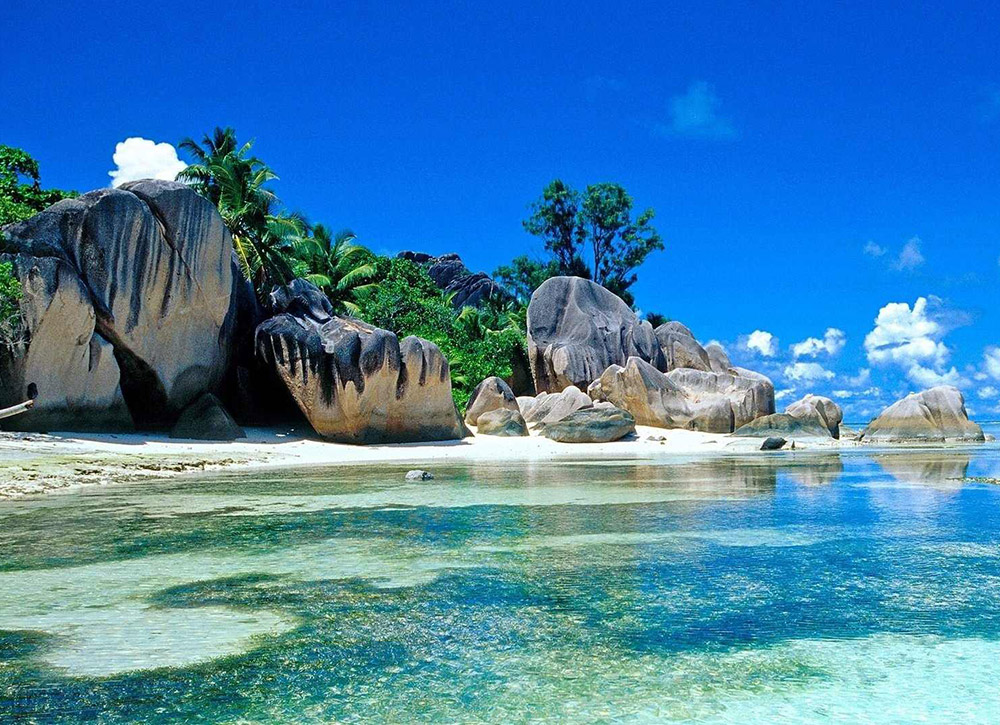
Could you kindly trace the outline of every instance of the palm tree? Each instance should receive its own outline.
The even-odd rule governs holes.
[[[303,264],[306,279],[322,289],[332,303],[335,312],[357,314],[359,309],[353,300],[355,293],[372,288],[377,271],[373,255],[368,249],[355,243],[356,236],[351,230],[344,230],[332,235],[327,227],[317,223],[310,235],[300,237],[295,244],[295,255]]]
[[[181,147],[188,151],[196,161],[179,174],[179,178],[192,184],[193,188],[215,204],[232,235],[234,248],[245,277],[252,282],[259,297],[264,299],[274,285],[287,284],[293,276],[290,260],[295,242],[304,233],[305,223],[300,217],[279,212],[277,196],[266,185],[277,178],[276,174],[258,158],[250,155],[253,140],[239,146],[234,129],[217,127],[211,136],[206,134],[201,145],[188,138],[181,142]]]

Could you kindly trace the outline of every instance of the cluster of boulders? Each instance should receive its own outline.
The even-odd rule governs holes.
[[[9,261],[22,286],[23,338],[0,347],[0,409],[34,399],[32,412],[4,420],[7,429],[38,430],[132,429],[167,430],[179,438],[231,440],[245,435],[235,419],[262,422],[259,411],[299,416],[327,440],[356,443],[447,440],[465,437],[470,425],[483,435],[524,436],[531,432],[562,442],[616,441],[634,433],[636,424],[768,438],[855,438],[865,442],[983,441],[983,430],[969,420],[960,391],[943,386],[911,395],[889,407],[859,435],[845,429],[842,409],[831,399],[810,394],[776,414],[774,388],[768,377],[733,365],[719,344],[702,345],[685,325],[671,321],[654,329],[617,296],[594,282],[574,277],[552,277],[535,290],[527,310],[528,371],[509,380],[486,378],[473,392],[463,419],[453,402],[449,364],[435,344],[417,337],[404,337],[334,313],[327,296],[305,279],[275,289],[262,306],[235,261],[231,236],[214,206],[182,183],[145,180],[63,201],[26,221],[5,227],[0,261]],[[457,306],[477,305],[505,294],[488,275],[470,272],[458,256],[403,252],[399,256],[421,265]]]
[[[528,308],[528,351],[536,388],[541,392],[559,392],[573,386],[595,401],[605,402],[630,413],[638,423],[652,426],[729,433],[757,418],[774,412],[774,387],[767,377],[732,365],[720,345],[702,346],[686,326],[673,321],[655,328],[638,317],[621,299],[594,282],[576,277],[557,277],[548,280],[535,291]]]

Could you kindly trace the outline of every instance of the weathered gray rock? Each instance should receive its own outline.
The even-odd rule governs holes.
[[[765,438],[773,437],[796,438],[831,438],[830,432],[824,421],[817,414],[797,416],[793,416],[786,413],[777,413],[757,418],[736,429],[734,435],[744,437],[752,437]]]
[[[575,386],[569,386],[564,390],[557,393],[540,394],[533,403],[521,407],[522,415],[528,424],[545,423],[552,423],[558,421],[579,410],[593,407],[593,400]]]
[[[842,423],[839,425],[839,436],[840,440],[851,441],[855,441],[860,438],[861,432],[849,427]]]
[[[510,437],[518,437],[530,435],[524,419],[518,411],[505,408],[497,408],[481,414],[478,419],[477,434]]]
[[[484,413],[500,409],[505,409],[519,413],[518,403],[512,391],[505,381],[495,376],[491,376],[485,379],[476,386],[469,400],[464,421],[469,425],[478,425],[478,419]]]
[[[407,472],[405,476],[405,481],[422,481],[433,480],[434,478],[433,474],[427,471],[419,469],[415,469]]]
[[[665,357],[667,371],[679,368],[688,368],[705,371],[711,371],[711,363],[707,352],[698,342],[688,328],[679,322],[675,321],[670,321],[656,328],[655,333]]]
[[[464,264],[458,254],[450,253],[436,257],[420,252],[405,251],[398,253],[398,257],[412,261],[425,267],[429,275],[436,285],[452,296],[452,304],[457,309],[466,306],[478,307],[490,299],[503,299],[508,295],[493,279],[483,272],[472,273]]]
[[[761,445],[760,450],[765,451],[772,451],[779,450],[784,447],[787,441],[783,438],[779,437],[767,437]]]
[[[246,437],[245,433],[213,394],[206,393],[185,408],[170,432],[170,438],[218,441],[230,441]]]
[[[555,277],[544,282],[533,294],[527,310],[527,338],[530,362],[537,392],[559,392],[571,385],[584,389],[612,364],[624,365],[629,357],[634,356],[649,362],[658,369],[666,369],[666,362],[655,334],[648,322],[640,321],[633,312],[620,298],[594,282],[576,277]]]
[[[737,427],[773,410],[773,386],[762,376],[733,367],[731,373],[714,373],[686,368],[679,368],[665,374],[639,358],[630,358],[624,367],[612,364],[588,389],[588,394],[595,400],[603,400],[629,411],[639,424],[668,428],[683,428],[707,432],[730,433]]]
[[[969,420],[962,393],[953,386],[938,386],[922,392],[911,394],[888,407],[868,425],[861,437],[862,442],[983,442],[985,437],[981,427]]]
[[[412,336],[399,341],[395,334],[352,319],[332,316],[329,301],[312,283],[297,279],[289,286],[277,289],[270,295],[274,315],[259,325],[256,332],[256,351],[262,362],[273,367],[312,426],[323,437],[340,442],[363,443],[423,441],[457,439],[467,434],[452,399],[449,365],[435,344]]]
[[[39,393],[34,414],[21,416],[15,424],[27,429],[61,427],[76,429],[95,425],[152,428],[169,426],[193,399],[217,388],[228,365],[232,328],[232,241],[215,207],[184,184],[161,181],[140,181],[62,201],[30,219],[4,228],[5,248],[23,285],[32,289],[23,302],[28,342],[10,354],[0,370],[0,404],[23,399],[23,387],[34,384]]]
[[[729,357],[723,348],[717,343],[711,343],[704,347],[709,359],[711,370],[714,372],[727,373],[732,366]]]
[[[598,443],[615,441],[635,432],[635,419],[626,411],[610,406],[602,406],[579,410],[558,421],[540,425],[541,435],[559,442],[576,443]]]
[[[828,430],[831,436],[837,440],[840,436],[840,424],[843,418],[843,409],[831,399],[826,397],[808,394],[801,399],[792,403],[786,408],[785,413],[797,417],[809,418],[818,417]]]

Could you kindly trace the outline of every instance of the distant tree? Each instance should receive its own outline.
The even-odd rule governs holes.
[[[552,254],[558,266],[559,274],[589,277],[589,271],[582,257],[582,251],[585,238],[585,233],[579,222],[580,206],[580,195],[561,180],[556,179],[546,186],[541,197],[530,205],[531,216],[522,222],[527,231],[543,240],[546,250]]]
[[[658,327],[670,321],[670,318],[662,314],[655,312],[649,312],[645,314],[645,320],[648,321],[653,328]]]
[[[0,144],[0,226],[28,218],[63,199],[76,196],[76,192],[41,188],[39,169],[37,161],[21,149]]]
[[[592,247],[593,269],[592,279],[624,299],[630,305],[634,300],[628,288],[638,279],[634,270],[642,264],[650,253],[664,248],[662,239],[650,223],[656,213],[651,209],[644,210],[634,221],[632,215],[633,199],[622,186],[612,183],[603,183],[588,186],[580,212],[580,222]]]
[[[494,280],[519,302],[525,304],[529,301],[532,294],[545,280],[560,274],[559,263],[555,260],[550,260],[545,262],[532,259],[525,255],[521,255],[513,259],[510,264],[498,267],[493,273]]]
[[[22,341],[24,336],[23,318],[20,306],[20,302],[23,296],[22,286],[13,271],[13,266],[10,261],[0,262],[0,344],[11,347]]]
[[[664,249],[662,239],[651,223],[656,213],[648,208],[633,219],[633,199],[620,184],[604,183],[589,185],[582,196],[557,178],[545,188],[541,197],[530,205],[531,215],[523,223],[526,230],[544,241],[546,249],[552,254],[561,274],[587,277],[604,286],[631,304],[633,299],[629,289],[637,280],[636,270],[651,252]],[[584,262],[584,251],[589,247],[590,267]]]

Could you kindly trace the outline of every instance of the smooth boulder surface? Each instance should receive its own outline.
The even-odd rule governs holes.
[[[874,443],[891,442],[984,442],[985,438],[982,427],[969,420],[962,393],[956,388],[951,386],[939,386],[917,393],[911,394],[893,404],[884,410],[867,427],[861,437],[861,441]]]
[[[704,348],[709,359],[710,367],[713,372],[724,373],[728,372],[732,365],[730,359],[722,346],[717,343],[710,343]]]
[[[831,434],[824,420],[815,414],[795,416],[784,413],[776,413],[757,418],[737,428],[733,434],[737,436],[765,438],[775,437],[792,438],[831,438]]]
[[[500,409],[505,409],[519,413],[519,408],[517,400],[513,392],[504,380],[495,376],[491,376],[480,382],[471,395],[466,409],[465,422],[469,425],[478,425],[479,417],[485,413]]]
[[[560,420],[553,423],[543,424],[540,429],[542,435],[554,441],[569,443],[599,443],[615,441],[635,432],[635,420],[630,413],[612,406],[595,406],[590,408],[579,410]]]
[[[26,321],[26,342],[7,354],[0,367],[0,405],[23,401],[25,388],[33,383],[39,392],[34,413],[10,422],[25,429],[61,427],[72,429],[99,427],[167,428],[191,401],[218,388],[228,364],[234,317],[231,301],[233,289],[232,240],[214,206],[183,183],[147,180],[128,183],[116,189],[103,189],[60,202],[31,218],[4,228],[4,259],[13,261],[16,274],[27,291],[22,306]]]
[[[521,437],[529,435],[528,429],[524,419],[518,411],[505,408],[497,408],[481,414],[478,419],[477,434],[508,437]]]
[[[579,410],[592,407],[594,402],[588,395],[575,386],[570,386],[558,393],[543,393],[533,399],[529,399],[523,403],[519,402],[522,415],[528,424],[549,423],[558,421]]]
[[[773,387],[766,378],[729,374],[720,374],[690,369],[676,369],[664,374],[640,358],[630,358],[624,366],[612,365],[587,389],[591,399],[608,402],[630,412],[639,424],[668,428],[681,428],[706,432],[727,433],[758,416],[773,411]]]
[[[794,417],[802,417],[807,418],[818,417],[828,430],[831,436],[836,439],[840,439],[840,424],[843,418],[843,409],[831,399],[826,397],[808,394],[801,399],[791,403],[784,412]]]
[[[273,368],[316,432],[329,440],[360,444],[460,439],[467,433],[452,399],[449,365],[435,344],[413,336],[398,340],[395,334],[352,319],[332,315],[330,303],[318,288],[304,280],[298,279],[271,293],[271,305],[274,315],[260,324],[256,331],[256,351],[263,363]]]
[[[170,433],[170,438],[217,441],[231,441],[246,437],[245,433],[213,394],[206,393],[191,404],[182,412]]]
[[[624,365],[628,358],[634,356],[649,362],[658,369],[666,370],[666,362],[652,327],[646,321],[640,321],[632,310],[617,296],[594,282],[576,277],[555,277],[545,281],[532,295],[527,312],[527,337],[530,365],[537,392],[559,392],[571,385],[584,389],[612,364]]]
[[[666,362],[666,372],[679,368],[688,368],[705,371],[712,371],[710,358],[705,349],[701,346],[687,327],[676,321],[670,321],[656,328],[655,334],[663,352]]]
[[[783,438],[779,437],[769,437],[762,442],[760,449],[762,451],[774,451],[779,450],[784,447],[787,441]]]

